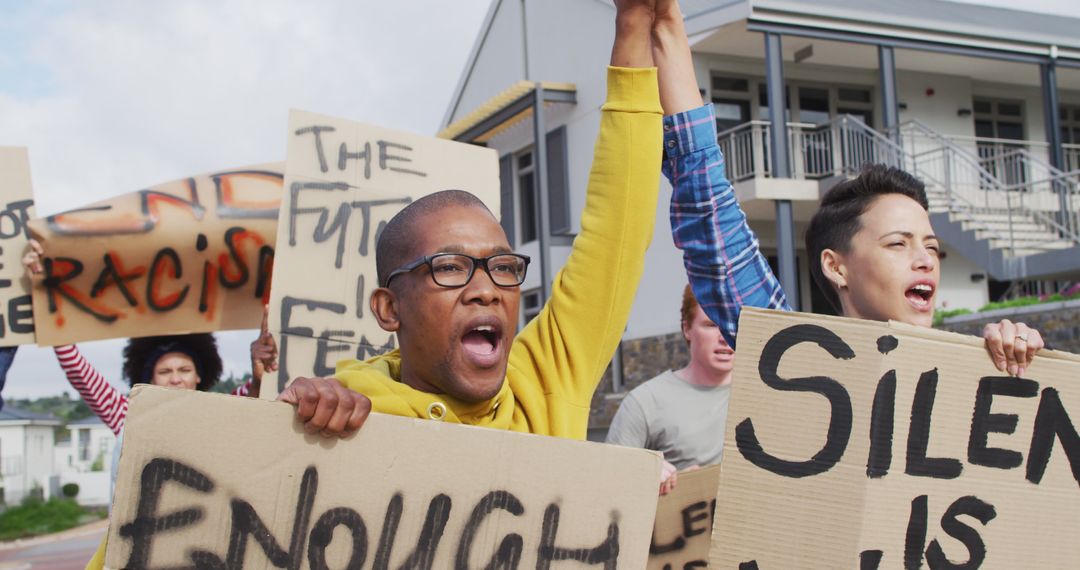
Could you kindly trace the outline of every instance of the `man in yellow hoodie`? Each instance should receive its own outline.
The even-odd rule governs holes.
[[[658,21],[681,17],[675,0],[620,0],[616,2],[616,33],[608,76],[608,85],[579,234],[566,264],[553,281],[551,298],[539,314],[515,337],[521,283],[528,261],[514,254],[498,221],[480,202],[466,192],[448,191],[416,201],[393,219],[382,234],[376,252],[380,286],[371,297],[371,309],[383,329],[397,333],[400,350],[365,361],[346,360],[339,363],[334,379],[296,379],[278,398],[297,405],[297,414],[309,431],[335,435],[359,428],[369,411],[579,439],[585,438],[591,397],[622,335],[644,266],[644,254],[652,235],[658,194],[662,116],[701,106],[700,96],[684,102],[670,95],[676,75],[693,80],[687,39],[654,34]],[[651,67],[655,55],[661,79],[658,88],[657,69]],[[660,91],[667,90],[662,109]]]
[[[376,253],[380,287],[372,294],[371,309],[383,328],[397,333],[401,350],[360,362],[340,361],[334,378],[297,378],[277,398],[293,405],[306,430],[330,436],[347,434],[360,428],[370,411],[578,439],[585,437],[592,395],[618,343],[627,322],[652,234],[658,197],[663,116],[700,106],[701,102],[673,96],[674,77],[694,81],[687,39],[654,34],[657,23],[681,17],[676,0],[616,0],[616,34],[607,75],[608,97],[604,104],[580,231],[567,262],[552,283],[552,295],[543,309],[515,338],[521,284],[525,268],[513,254],[499,222],[478,200],[464,192],[444,192],[416,201],[391,221],[381,236]],[[103,568],[105,543],[86,568]],[[664,92],[661,96],[654,53]]]

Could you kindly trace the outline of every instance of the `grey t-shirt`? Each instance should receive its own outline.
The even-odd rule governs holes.
[[[654,450],[662,452],[666,460],[681,470],[694,465],[704,466],[720,463],[722,457],[725,428],[730,392],[730,384],[717,387],[703,387],[686,382],[668,370],[632,390],[624,399],[614,417],[607,436],[607,443]]]

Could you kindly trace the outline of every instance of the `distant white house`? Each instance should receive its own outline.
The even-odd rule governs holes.
[[[50,478],[54,473],[54,429],[64,424],[55,416],[30,412],[9,406],[0,411],[0,497],[5,504],[17,504],[33,492],[46,499],[51,496]]]
[[[76,499],[81,505],[92,506],[108,505],[109,501],[110,474],[113,452],[117,439],[111,430],[97,417],[93,416],[67,423],[67,428],[70,432],[70,441],[56,445],[55,458],[55,494],[65,484],[74,483],[80,487]]]

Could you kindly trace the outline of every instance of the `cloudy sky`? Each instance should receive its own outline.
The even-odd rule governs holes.
[[[99,2],[38,0],[3,3],[0,19],[0,145],[28,147],[39,216],[192,174],[284,159],[287,112],[294,107],[425,134],[435,133],[488,7],[488,0],[292,1],[111,0]],[[57,394],[69,388],[50,349],[22,346],[2,395],[13,398]],[[108,378],[120,385],[120,341],[81,343],[82,351]],[[248,369],[247,345],[254,337],[254,331],[219,334],[228,368],[240,373]]]
[[[277,0],[227,1],[192,0],[14,1],[4,1],[0,21],[0,145],[28,147],[39,216],[196,173],[283,159],[287,109],[299,108],[426,134],[435,133],[490,0],[329,0],[310,2]],[[48,348],[22,347],[3,396],[30,397],[55,394],[69,388]],[[84,343],[82,349],[104,374],[119,385],[120,341]],[[253,332],[220,334],[228,369],[241,373],[247,369],[247,346]],[[1026,0],[1026,8],[1080,17],[1080,1]],[[1016,7],[1016,1],[985,0],[977,3]]]

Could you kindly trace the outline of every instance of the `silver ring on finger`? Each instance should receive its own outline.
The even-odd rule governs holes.
[[[1017,334],[1015,338],[1026,343],[1028,339],[1027,335],[1025,334]]]

